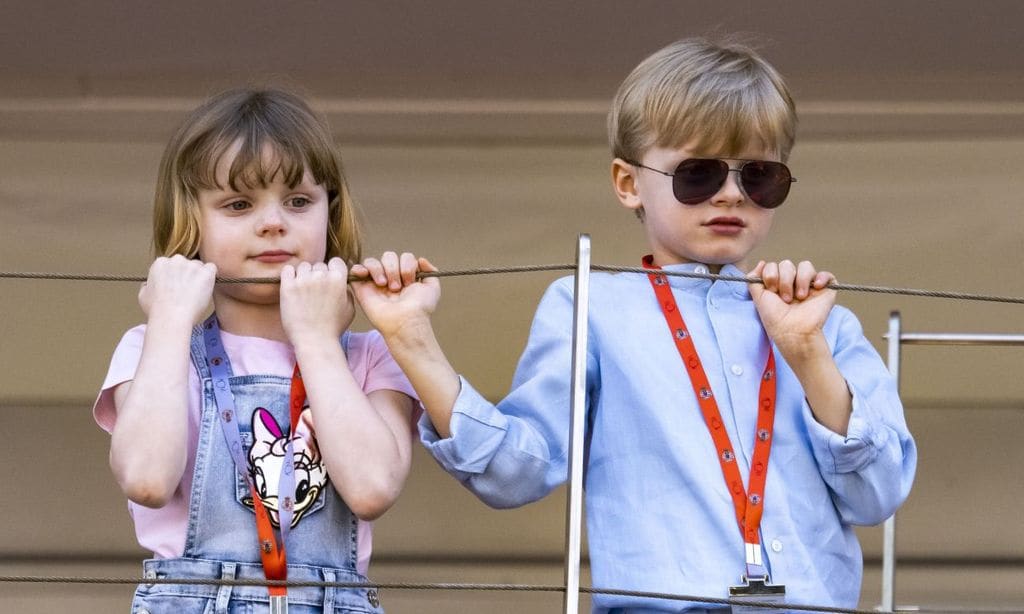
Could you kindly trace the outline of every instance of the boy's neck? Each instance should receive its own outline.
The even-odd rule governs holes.
[[[219,324],[222,330],[235,335],[257,337],[284,342],[289,342],[281,321],[279,303],[261,304],[240,301],[226,296],[214,296],[214,305]]]
[[[702,264],[708,268],[708,272],[714,274],[719,274],[722,268],[729,265],[717,264],[711,264],[701,263],[694,261],[682,259],[669,259],[661,258],[655,253],[653,260],[654,264],[661,267],[683,264]],[[738,262],[736,266],[742,268]]]

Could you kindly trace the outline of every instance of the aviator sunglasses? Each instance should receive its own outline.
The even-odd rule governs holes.
[[[743,191],[754,203],[763,208],[772,209],[781,205],[787,197],[792,183],[798,181],[792,176],[788,167],[781,162],[757,160],[743,160],[738,168],[730,168],[727,159],[701,158],[691,158],[682,161],[672,173],[649,167],[634,161],[624,160],[629,164],[671,177],[674,196],[681,204],[696,205],[710,198],[720,190],[725,182],[729,172],[739,172],[739,182]]]

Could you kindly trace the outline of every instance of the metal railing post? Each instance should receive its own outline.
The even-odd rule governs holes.
[[[883,530],[882,585],[880,610],[886,612],[893,612],[895,602],[895,552],[896,530],[896,513],[884,521]],[[898,391],[900,387],[901,326],[901,316],[897,310],[890,313],[888,333],[888,345],[887,366],[896,383]]]
[[[887,364],[890,372],[896,380],[897,390],[900,386],[901,350],[903,345],[1003,346],[1024,346],[1024,335],[1016,334],[999,334],[983,333],[979,334],[959,333],[902,333],[901,318],[899,311],[893,311],[890,315],[888,332],[885,336],[888,341],[888,351]],[[883,531],[882,585],[881,602],[878,609],[887,612],[895,612],[895,577],[896,513],[884,522]]]
[[[569,436],[569,452],[566,527],[565,583],[564,614],[578,614],[579,608],[583,502],[583,462],[584,456],[586,405],[586,380],[589,294],[591,252],[589,235],[581,234],[578,240],[575,281],[572,345],[571,404],[571,424]]]

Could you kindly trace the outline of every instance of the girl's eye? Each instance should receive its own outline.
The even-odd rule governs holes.
[[[289,203],[291,207],[299,209],[307,207],[312,204],[312,200],[306,197],[302,196],[297,196],[290,199]]]
[[[248,208],[250,204],[245,201],[233,201],[226,204],[225,208],[231,211],[242,211]]]

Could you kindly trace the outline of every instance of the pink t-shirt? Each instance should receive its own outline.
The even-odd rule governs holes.
[[[181,483],[169,502],[163,508],[151,509],[129,501],[128,505],[140,546],[153,552],[154,558],[172,558],[183,556],[187,531],[188,509],[201,416],[201,384],[198,373],[193,364],[189,376],[188,428],[189,432],[187,464]],[[365,393],[383,389],[399,391],[415,398],[415,394],[403,373],[393,360],[379,332],[350,334],[347,354],[350,369]],[[234,375],[266,374],[290,378],[295,364],[294,352],[289,344],[257,337],[238,336],[222,331],[222,341],[231,363]],[[140,359],[146,327],[141,325],[126,332],[115,351],[100,393],[93,408],[94,418],[101,428],[110,433],[117,419],[113,399],[113,388],[133,379]],[[372,546],[372,522],[359,521],[357,526],[358,536],[358,571],[365,575],[368,569]],[[410,420],[415,430],[414,415]]]

